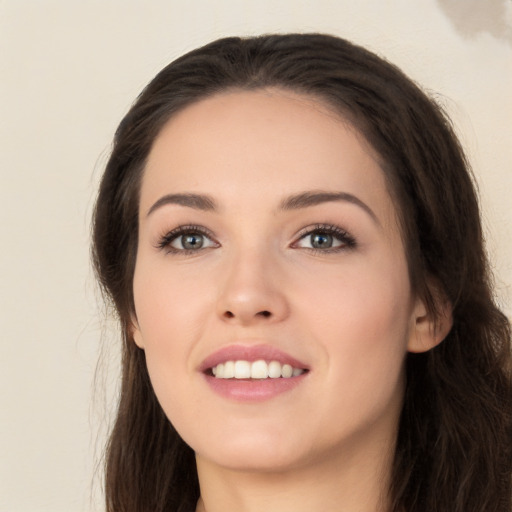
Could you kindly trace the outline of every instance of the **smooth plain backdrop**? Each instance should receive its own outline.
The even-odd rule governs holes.
[[[221,36],[296,31],[320,31],[342,36],[364,45],[395,62],[437,98],[451,116],[473,166],[481,197],[488,248],[495,274],[499,300],[508,316],[512,317],[512,215],[511,211],[512,177],[512,0],[119,0],[0,0],[0,356],[0,512],[66,512],[103,510],[101,490],[101,451],[115,400],[118,342],[113,320],[107,320],[90,267],[88,250],[91,211],[97,186],[117,124],[143,86],[168,62],[185,52]]]

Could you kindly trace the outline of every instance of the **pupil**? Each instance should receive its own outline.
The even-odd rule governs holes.
[[[332,247],[333,238],[332,235],[326,234],[314,234],[316,235],[312,235],[312,246],[315,248],[319,248]]]
[[[192,235],[186,235],[182,237],[182,246],[186,249],[198,249],[202,247],[203,243],[203,239],[202,235],[194,234],[190,234]]]

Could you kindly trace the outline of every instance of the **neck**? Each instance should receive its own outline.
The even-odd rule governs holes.
[[[224,468],[198,456],[197,463],[201,494],[196,512],[224,512],[231,509],[240,512],[310,512],[315,509],[325,512],[385,512],[389,510],[387,491],[389,487],[393,454],[387,442],[387,448],[376,450],[370,445],[364,454],[359,450],[346,450],[342,453],[333,453],[321,460],[299,467],[288,468],[282,471],[256,471]]]

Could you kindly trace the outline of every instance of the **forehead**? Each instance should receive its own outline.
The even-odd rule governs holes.
[[[252,91],[235,91],[218,94],[195,103],[181,111],[168,121],[155,141],[147,161],[141,195],[141,209],[145,208],[161,194],[176,192],[195,192],[212,194],[220,199],[237,197],[243,205],[254,196],[267,200],[302,191],[317,189],[348,192],[360,196],[363,201],[384,204],[389,198],[385,178],[375,153],[362,135],[346,120],[323,102],[308,96],[278,89]]]

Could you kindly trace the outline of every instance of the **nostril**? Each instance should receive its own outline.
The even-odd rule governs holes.
[[[223,317],[226,319],[233,319],[237,317],[240,318],[246,317],[243,313],[241,314],[236,314],[231,311],[227,310],[223,313]],[[264,318],[269,318],[273,316],[273,315],[270,311],[266,310],[263,310],[258,312],[253,316],[257,317]]]

